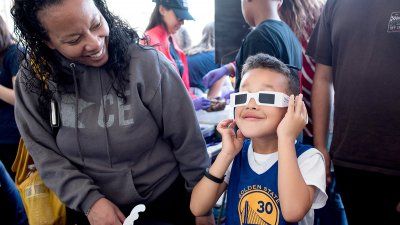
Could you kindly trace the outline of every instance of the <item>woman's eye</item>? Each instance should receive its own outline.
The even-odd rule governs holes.
[[[93,26],[92,30],[93,28],[94,30],[100,28],[101,26],[101,22],[100,22],[94,26]]]
[[[72,40],[66,42],[67,44],[74,45],[79,43],[80,39],[80,36],[79,38]]]

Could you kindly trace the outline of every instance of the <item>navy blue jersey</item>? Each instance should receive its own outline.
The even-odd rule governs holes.
[[[269,169],[265,172],[261,174],[258,174],[251,169],[248,160],[248,149],[250,144],[250,140],[246,140],[240,153],[235,158],[232,166],[228,189],[227,212],[227,225],[249,225],[253,224],[262,225],[277,225],[294,224],[292,223],[287,223],[284,219],[281,212],[279,199],[278,186],[278,161]],[[295,146],[297,158],[312,147],[310,146],[297,143]]]
[[[190,87],[196,87],[200,89],[204,92],[208,89],[203,85],[202,80],[205,75],[210,71],[218,68],[220,66],[215,63],[215,51],[209,51],[207,52],[203,52],[188,56],[187,57],[189,71]]]

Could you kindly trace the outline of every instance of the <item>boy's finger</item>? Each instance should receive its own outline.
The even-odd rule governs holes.
[[[227,119],[222,121],[218,124],[217,128],[227,128],[229,125],[230,124],[233,122],[233,119]]]
[[[236,135],[237,139],[241,140],[240,141],[244,140],[245,137],[244,136],[240,129],[238,129]]]
[[[295,113],[299,115],[302,113],[303,107],[302,108],[303,104],[303,100],[302,102],[303,96],[302,94],[298,94],[300,95],[296,96],[295,107]]]
[[[231,120],[233,121],[228,125],[228,127],[233,129],[236,125],[236,121],[235,120]]]
[[[307,109],[303,100],[302,113],[305,119],[305,124],[308,124],[308,114]]]
[[[289,99],[288,111],[286,112],[290,113],[293,113],[294,111],[295,98],[294,95],[291,95]]]
[[[233,119],[228,119],[221,121],[217,126],[217,130],[221,135],[222,137],[229,138],[235,137],[234,127],[236,123]]]

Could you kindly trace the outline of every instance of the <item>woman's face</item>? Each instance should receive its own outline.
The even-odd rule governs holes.
[[[175,34],[180,28],[184,23],[184,20],[182,19],[177,18],[174,12],[170,9],[166,9],[165,7],[161,6],[160,6],[159,10],[161,15],[162,15],[164,23],[165,23],[167,30],[169,34]]]
[[[108,59],[108,43],[109,29],[108,24],[92,0],[64,0],[59,4],[47,7],[38,12],[38,19],[47,32],[50,39],[47,43],[48,47],[57,51],[70,60],[86,65],[94,67],[99,67],[105,64]]]

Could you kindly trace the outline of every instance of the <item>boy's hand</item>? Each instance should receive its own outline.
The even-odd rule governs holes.
[[[220,122],[217,127],[217,131],[221,134],[222,138],[222,147],[221,154],[222,152],[233,157],[234,157],[239,153],[242,147],[244,139],[244,137],[242,133],[238,128],[236,136],[235,134],[234,129],[236,122],[232,119],[228,119]]]
[[[303,95],[301,94],[295,97],[292,94],[290,97],[287,113],[278,126],[277,131],[278,138],[288,138],[289,140],[294,142],[299,134],[303,129],[308,122],[308,116],[306,108],[304,103],[302,99]]]

